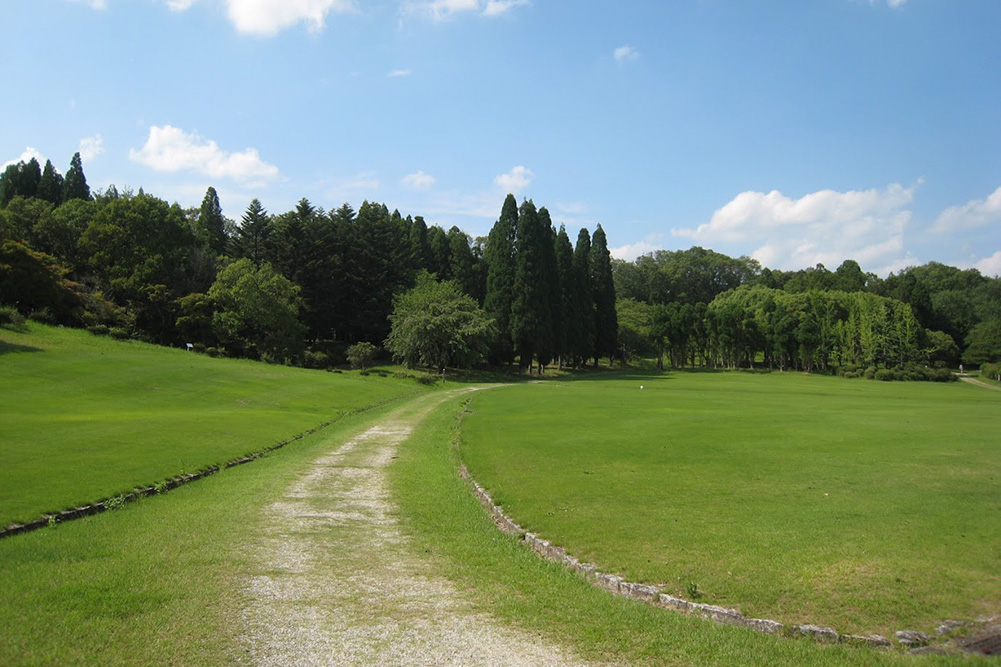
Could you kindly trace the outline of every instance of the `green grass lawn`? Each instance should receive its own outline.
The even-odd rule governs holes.
[[[209,357],[190,352],[93,336],[87,332],[28,323],[27,331],[0,330],[0,526],[108,497],[185,472],[190,472],[258,450],[349,413],[422,389],[414,381],[351,373],[338,374]]]
[[[477,394],[463,426],[462,454],[473,474],[516,521],[582,558],[634,581],[662,585],[667,592],[686,598],[693,582],[706,602],[737,608],[751,616],[829,625],[843,632],[879,632],[890,636],[897,629],[931,630],[940,619],[972,619],[1001,612],[1001,449],[996,438],[1001,401],[996,393],[964,384],[886,383],[794,374],[680,373],[659,376],[638,374],[514,387]]]

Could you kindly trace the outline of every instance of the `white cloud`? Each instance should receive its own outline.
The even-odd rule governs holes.
[[[456,15],[464,13],[479,13],[487,17],[495,17],[503,15],[518,7],[530,5],[530,0],[487,0],[484,4],[483,0],[407,0],[402,4],[401,13],[405,15],[416,15],[429,17],[436,22],[446,20]]]
[[[5,169],[9,166],[21,162],[27,163],[34,157],[40,165],[44,165],[46,158],[36,149],[34,147],[28,146],[18,158],[12,159],[4,163],[0,169]]]
[[[435,177],[422,171],[417,172],[406,176],[400,181],[404,186],[411,189],[420,190],[425,190],[431,187],[436,181]]]
[[[514,167],[507,173],[496,176],[494,182],[507,192],[514,194],[518,193],[530,184],[533,172],[522,165]]]
[[[247,184],[260,184],[277,179],[279,175],[278,168],[263,161],[255,148],[248,148],[241,152],[227,152],[221,149],[216,142],[172,126],[168,125],[162,127],[151,126],[146,144],[139,150],[130,149],[129,159],[158,171],[169,172],[192,171],[214,179],[226,178]]]
[[[95,158],[99,155],[105,152],[103,145],[103,140],[102,135],[98,134],[91,137],[82,138],[79,144],[79,151],[82,162],[87,162]]]
[[[778,192],[744,192],[716,211],[709,222],[694,229],[672,229],[672,235],[711,245],[727,243],[758,246],[752,255],[765,266],[782,269],[797,269],[822,263],[834,267],[847,258],[856,259],[861,265],[885,272],[914,261],[904,250],[904,232],[913,215],[906,207],[913,201],[914,187],[906,188],[898,184],[891,184],[887,188],[844,192],[824,190],[793,199]]]
[[[168,7],[171,11],[184,11],[188,9],[193,5],[196,0],[165,0]]]
[[[896,9],[902,7],[908,0],[886,0],[887,4],[892,8]],[[870,0],[870,5],[880,4],[882,0]]]
[[[639,53],[630,46],[626,45],[618,47],[614,50],[613,54],[616,61],[621,64],[626,62],[635,60],[639,58]]]
[[[649,236],[642,241],[610,249],[610,253],[613,258],[629,261],[633,261],[643,255],[648,254],[664,248],[660,242],[664,236],[657,234]]]
[[[1001,221],[1001,187],[999,187],[984,200],[972,200],[965,205],[950,207],[941,213],[931,227],[932,232],[946,233],[977,228]]]
[[[106,0],[71,0],[74,2],[86,4],[92,8],[96,10],[101,10],[106,9],[107,5]]]
[[[1001,251],[997,251],[991,256],[983,259],[976,263],[975,267],[983,274],[987,276],[997,277],[1001,277]]]
[[[526,6],[530,4],[530,0],[488,0],[487,4],[483,11],[484,16],[492,17],[502,15],[519,6]]]
[[[412,74],[412,69],[396,69],[391,71],[388,75],[390,77],[406,77]]]
[[[321,31],[325,26],[326,16],[330,13],[353,13],[357,11],[352,0],[227,0],[228,16],[239,32],[271,37],[284,29],[305,21],[311,31]]]

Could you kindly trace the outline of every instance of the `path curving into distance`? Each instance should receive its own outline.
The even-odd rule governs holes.
[[[979,379],[970,376],[966,374],[961,373],[956,375],[961,381],[980,387],[996,391],[1001,391],[1001,388],[987,383]]]
[[[435,575],[428,560],[418,557],[401,528],[385,472],[398,447],[429,412],[444,401],[476,388],[466,388],[423,396],[403,406],[366,431],[317,458],[279,500],[264,509],[264,525],[257,540],[245,547],[256,568],[244,585],[248,603],[245,609],[243,642],[253,663],[262,665],[582,665],[562,648],[549,645],[533,635],[502,625],[487,614],[473,610],[449,581]]]

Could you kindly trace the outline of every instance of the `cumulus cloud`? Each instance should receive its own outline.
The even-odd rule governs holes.
[[[355,13],[356,9],[353,0],[227,0],[228,16],[239,32],[264,36],[273,36],[282,30],[304,21],[312,32],[324,29],[326,16],[331,13]]]
[[[975,266],[983,274],[987,276],[997,277],[1001,277],[1001,251],[997,251],[991,256],[980,260]]]
[[[841,192],[824,190],[793,199],[778,192],[744,192],[716,211],[709,222],[692,229],[672,229],[672,235],[711,245],[722,244],[757,245],[752,255],[766,266],[783,269],[796,269],[818,264],[835,265],[849,257],[866,266],[876,267],[882,272],[893,270],[913,261],[904,249],[904,232],[913,215],[907,206],[913,202],[914,187],[906,188],[896,183],[883,189]]]
[[[22,162],[27,163],[34,157],[40,165],[44,165],[46,158],[36,149],[28,145],[18,158],[12,159],[4,163],[0,168],[5,169],[10,165]]]
[[[129,159],[162,172],[192,171],[214,179],[225,178],[248,184],[252,183],[261,184],[278,179],[279,173],[278,168],[263,161],[255,148],[248,148],[241,152],[229,152],[222,150],[216,142],[166,124],[162,127],[151,126],[146,144],[139,150],[130,149]]]
[[[509,172],[495,177],[494,182],[507,192],[514,194],[518,193],[530,184],[533,172],[522,165],[513,167]]]
[[[431,187],[436,181],[435,177],[422,171],[404,176],[400,181],[405,187],[416,190],[425,190]]]
[[[83,162],[87,162],[95,158],[99,155],[105,152],[103,145],[103,140],[102,135],[98,134],[91,137],[87,137],[80,140],[79,147],[79,152]]]
[[[627,45],[623,45],[614,50],[613,55],[616,61],[621,64],[626,62],[635,60],[639,58],[639,53],[633,48]]]
[[[982,227],[1001,220],[1001,186],[983,200],[972,200],[965,205],[950,207],[941,213],[931,227],[932,231],[940,233],[954,232]]]
[[[621,259],[627,261],[633,261],[639,257],[662,249],[662,235],[651,235],[642,241],[609,249],[611,256],[617,259]]]

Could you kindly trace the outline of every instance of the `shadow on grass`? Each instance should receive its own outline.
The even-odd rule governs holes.
[[[39,352],[43,351],[39,348],[16,344],[0,340],[0,355],[11,353]]]

